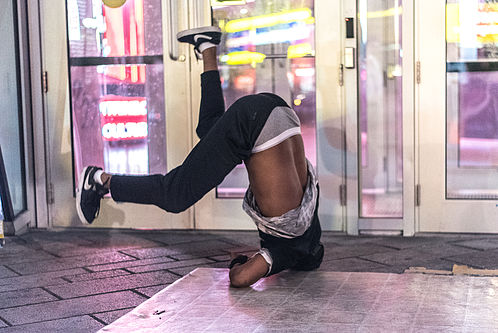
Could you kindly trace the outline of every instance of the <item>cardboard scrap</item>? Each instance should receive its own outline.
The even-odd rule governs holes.
[[[444,275],[456,275],[479,276],[498,276],[498,269],[478,269],[470,267],[466,265],[460,265],[454,264],[451,271],[445,270],[428,269],[424,267],[411,267],[405,270],[404,273],[419,273],[423,274]]]

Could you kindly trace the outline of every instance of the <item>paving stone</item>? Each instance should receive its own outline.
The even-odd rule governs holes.
[[[223,232],[217,232],[218,235],[223,236],[223,240],[230,243],[243,245],[258,248],[260,247],[260,239],[259,235],[257,231],[241,231],[237,232],[229,231]]]
[[[426,261],[415,262],[409,267],[414,267],[413,265],[417,264],[419,268],[420,267],[424,267],[428,269],[439,270],[444,270],[451,271],[455,263],[453,261],[445,259],[441,259],[437,258],[437,259],[426,260]]]
[[[171,262],[175,260],[168,257],[156,257],[158,258],[143,259],[137,260],[127,261],[111,264],[107,264],[91,266],[87,266],[86,268],[96,272],[98,271],[102,271],[118,269],[126,268],[131,267],[135,267],[148,265],[160,263]]]
[[[72,268],[83,267],[92,265],[110,263],[134,260],[136,259],[121,253],[111,252],[106,254],[92,255],[80,256],[76,259],[72,258],[64,258],[58,259],[37,261],[30,264],[30,265],[18,264],[6,265],[11,269],[22,274],[31,274],[68,269]]]
[[[321,239],[322,243],[326,244],[327,243],[346,246],[352,245],[365,244],[375,244],[375,241],[384,239],[381,237],[365,235],[354,236],[350,236],[339,234],[328,232],[323,232]]]
[[[182,253],[176,254],[171,254],[170,257],[175,259],[176,260],[184,260],[200,258],[213,256],[217,256],[226,255],[227,253],[226,251],[217,249],[216,250],[202,251],[200,251],[192,253],[180,254]]]
[[[29,288],[42,287],[52,285],[62,284],[66,284],[68,282],[59,277],[65,276],[81,274],[86,273],[85,269],[77,268],[75,269],[65,270],[22,276],[0,279],[0,292],[16,290]]]
[[[384,264],[393,266],[397,265],[408,266],[421,266],[423,262],[426,262],[432,259],[436,259],[439,254],[437,254],[416,249],[412,249],[408,248],[403,250],[380,253],[369,255],[364,255],[360,256],[360,258]]]
[[[377,245],[359,244],[361,245],[336,246],[328,247],[330,246],[325,245],[325,252],[323,261],[326,261],[335,259],[350,258],[358,256],[375,254],[376,253],[387,253],[386,256],[393,252],[397,251],[397,250]]]
[[[117,270],[104,271],[100,272],[90,273],[75,275],[68,276],[64,276],[64,279],[68,280],[71,282],[77,282],[84,281],[93,280],[112,277],[125,275],[129,275],[130,273],[124,270],[119,269]]]
[[[487,269],[498,269],[498,250],[490,250],[486,251],[480,251],[475,253],[465,254],[447,257],[446,259],[454,261],[460,264],[464,264],[470,267],[480,268]]]
[[[103,324],[88,316],[77,316],[79,317],[74,317],[62,319],[46,321],[37,323],[21,325],[0,329],[0,333],[38,333],[42,332],[59,333],[65,333],[69,332],[74,333],[82,333],[95,332],[104,326]]]
[[[165,271],[154,272],[139,274],[135,274],[95,280],[78,282],[67,284],[47,287],[47,289],[64,299],[88,295],[92,295],[132,289],[137,288],[151,286],[161,284],[168,284],[173,282],[179,277],[177,276]]]
[[[385,237],[379,238],[372,242],[372,243],[397,249],[403,249],[416,248],[421,246],[425,244],[431,244],[448,241],[454,240],[454,238],[443,239],[436,237],[420,237],[414,236],[416,237]]]
[[[227,243],[222,241],[214,240],[210,240],[202,242],[195,242],[176,244],[166,247],[147,248],[141,249],[131,249],[122,251],[122,252],[130,255],[137,258],[141,259],[172,255],[177,254],[184,254],[195,253],[203,251],[220,250],[227,248]]]
[[[13,325],[19,325],[38,322],[72,317],[84,315],[90,312],[102,312],[133,307],[138,305],[147,299],[130,291],[123,291],[121,292],[111,293],[100,295],[90,296],[67,300],[62,300],[34,305],[29,305],[6,309],[2,310],[0,316]],[[70,329],[68,332],[72,332]]]
[[[59,257],[60,256],[64,256],[65,253],[70,251],[75,248],[87,246],[91,246],[92,242],[76,236],[70,234],[65,237],[60,237],[63,235],[56,235],[56,237],[51,236],[49,233],[44,233],[36,235],[36,233],[32,235],[30,234],[23,235],[24,239],[26,242],[26,247],[38,251],[44,251]]]
[[[33,304],[51,301],[58,300],[57,298],[46,291],[40,288],[34,288],[28,289],[4,292],[1,295],[2,300],[0,303],[0,309],[30,304]],[[0,314],[1,317],[1,311]]]
[[[59,247],[57,246],[47,247],[43,250],[57,257],[63,258],[85,256],[90,256],[88,255],[97,256],[105,256],[108,254],[118,251],[123,248],[117,248],[111,247],[107,248],[95,247],[91,245],[89,246],[83,246],[75,245],[71,246],[66,245]]]
[[[0,279],[11,277],[15,277],[20,275],[18,274],[4,266],[0,266]]]
[[[144,247],[154,247],[160,245],[156,242],[142,237],[133,233],[130,234],[116,230],[114,231],[103,231],[96,233],[88,234],[84,234],[82,237],[92,242],[94,247],[109,248],[121,248]]]
[[[218,235],[194,231],[178,231],[171,231],[156,233],[158,232],[153,233],[141,234],[144,238],[158,242],[160,242],[166,245],[195,242],[202,241],[214,240],[220,238]]]
[[[134,308],[128,308],[126,309],[118,310],[105,312],[93,314],[95,317],[101,320],[107,324],[109,324],[113,322],[129,312]]]
[[[438,258],[443,258],[455,255],[471,253],[475,253],[479,252],[478,250],[459,246],[453,245],[457,243],[437,243],[433,244],[424,244],[418,249],[428,252],[434,253]]]
[[[319,269],[319,270],[324,271],[337,271],[350,272],[373,271],[379,271],[386,272],[390,271],[390,267],[382,264],[370,261],[357,258],[344,258],[346,259],[331,260],[327,261],[323,261]]]
[[[63,229],[59,231],[57,230],[43,230],[31,229],[29,233],[26,233],[18,237],[19,239],[24,241],[25,244],[37,244],[41,246],[43,244],[52,242],[61,243],[65,243],[78,244],[82,245],[91,243],[91,241],[83,238],[83,236],[88,235],[96,235],[101,231],[78,230],[74,230]]]
[[[138,273],[155,271],[167,269],[172,268],[188,266],[197,266],[202,264],[214,262],[213,261],[205,258],[199,258],[201,259],[196,259],[180,261],[176,261],[159,264],[153,264],[145,266],[130,267],[128,270],[134,273]]]
[[[150,287],[140,288],[134,289],[137,291],[149,297],[151,297],[168,286],[170,284],[164,284],[155,286]]]
[[[42,251],[25,248],[21,251],[8,254],[6,253],[2,253],[3,249],[0,252],[0,261],[3,265],[11,267],[17,264],[23,264],[53,259],[57,257],[50,254]]]
[[[196,265],[183,267],[175,268],[171,268],[167,270],[181,276],[184,276],[188,274],[197,268],[228,268],[229,266],[229,261],[225,261],[227,262],[216,262],[209,264]]]
[[[469,240],[454,242],[452,244],[463,247],[481,250],[483,250],[498,249],[498,239],[477,239],[475,240]]]

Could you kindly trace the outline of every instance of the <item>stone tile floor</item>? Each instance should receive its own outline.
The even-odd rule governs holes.
[[[198,268],[173,284],[169,286],[121,318],[102,329],[99,333],[129,332],[152,333],[164,332],[173,333],[227,332],[254,333],[283,332],[287,333],[318,332],[496,332],[498,325],[497,308],[498,277],[445,276],[441,275],[355,272],[285,272],[259,281],[249,288],[239,289],[229,288],[228,269],[216,268]]]
[[[7,238],[6,247],[0,250],[0,332],[94,332],[119,318],[158,292],[198,267],[226,268],[232,253],[253,253],[258,247],[258,232],[150,231],[123,231],[66,229],[58,231],[34,231],[20,236]],[[410,238],[394,237],[352,237],[325,231],[322,238],[326,250],[325,259],[318,272],[358,272],[403,273],[408,267],[419,266],[434,269],[451,270],[453,264],[462,264],[477,268],[498,269],[498,235],[422,235]]]

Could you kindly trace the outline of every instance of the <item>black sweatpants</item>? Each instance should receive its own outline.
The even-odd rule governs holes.
[[[110,190],[112,198],[118,202],[130,202],[144,204],[153,204],[169,212],[177,213],[185,210],[202,198],[209,191],[221,183],[234,167],[250,156],[254,145],[272,110],[278,106],[288,106],[284,100],[276,95],[269,93],[264,93],[246,96],[239,99],[230,106],[225,113],[224,106],[224,100],[218,71],[209,71],[201,74],[201,97],[199,121],[196,131],[200,141],[189,154],[182,164],[164,175],[132,176],[113,175],[111,179]]]

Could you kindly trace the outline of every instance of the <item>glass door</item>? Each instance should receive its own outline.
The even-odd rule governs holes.
[[[359,142],[361,147],[359,156],[360,194],[360,218],[403,218],[403,154],[402,69],[402,7],[401,0],[396,0],[380,2],[368,2],[364,0],[359,2],[358,13],[359,22],[358,41],[358,72]]]
[[[420,231],[471,232],[498,232],[497,218],[498,214],[498,175],[496,171],[498,158],[498,2],[482,0],[448,0],[433,2],[428,9],[426,4],[419,4],[419,21],[428,23],[417,27],[420,32],[418,41],[421,70],[421,79],[419,99],[420,121],[419,137],[420,147],[420,182],[421,186]]]
[[[2,102],[0,105],[0,113],[2,121],[0,121],[0,144],[2,152],[12,205],[14,217],[27,209],[26,188],[26,183],[24,153],[24,143],[22,109],[21,96],[20,57],[19,56],[19,37],[17,29],[17,2],[12,0],[6,0],[2,2],[4,9],[0,15],[0,33],[3,37],[4,47],[0,49],[0,99]]]
[[[3,10],[0,14],[0,31],[2,38],[3,46],[0,51],[0,98],[2,102],[0,106],[0,144],[3,155],[3,159],[11,204],[10,220],[5,225],[5,231],[9,234],[15,234],[25,231],[28,226],[35,226],[35,212],[36,208],[34,184],[32,135],[30,130],[32,121],[31,114],[31,78],[29,52],[27,2],[15,0],[1,0]]]
[[[243,1],[204,1],[204,7],[199,9],[204,13],[204,24],[218,25],[224,33],[219,52],[219,64],[226,107],[244,95],[262,92],[271,92],[279,95],[295,110],[300,120],[306,156],[318,170],[320,181],[328,184],[320,188],[323,205],[319,210],[323,214],[322,227],[328,230],[343,230],[342,209],[339,203],[339,186],[342,179],[342,138],[332,133],[335,129],[341,130],[341,113],[340,88],[337,80],[340,57],[334,50],[338,50],[340,24],[338,20],[331,20],[330,12],[339,19],[339,1],[299,0],[280,0],[274,1],[247,0]],[[254,229],[254,224],[241,209],[243,197],[248,185],[247,171],[242,163],[234,169],[216,189],[195,206],[196,227],[204,229]],[[193,81],[197,80],[202,68],[198,65],[193,72]],[[321,161],[330,161],[329,165],[322,168]]]
[[[413,234],[413,145],[412,96],[410,89],[413,84],[412,38],[411,24],[413,15],[412,4],[403,0],[375,1],[358,0],[355,8],[352,3],[345,6],[351,16],[344,19],[349,23],[356,15],[357,21],[356,46],[347,40],[345,56],[351,58],[346,51],[353,54],[357,46],[357,56],[344,69],[350,76],[346,82],[346,89],[357,89],[357,95],[351,96],[346,92],[348,102],[347,111],[348,135],[351,142],[349,150],[356,153],[355,158],[348,159],[348,217],[357,220],[357,228],[360,233],[377,232],[386,232],[407,235]],[[354,76],[351,70],[357,70]]]
[[[129,0],[117,8],[109,8],[100,0],[45,1],[42,6],[44,66],[49,84],[46,101],[50,155],[50,178],[53,201],[50,208],[53,226],[80,226],[74,208],[74,192],[81,170],[87,165],[96,165],[111,173],[138,175],[164,173],[181,163],[190,148],[189,105],[187,97],[188,85],[188,62],[179,54],[175,36],[177,31],[187,28],[185,18],[188,8],[175,1],[147,0]],[[168,214],[156,207],[130,204],[117,204],[110,199],[105,199],[102,204],[100,217],[91,225],[97,227],[143,228],[191,228],[190,211],[178,215]]]

